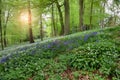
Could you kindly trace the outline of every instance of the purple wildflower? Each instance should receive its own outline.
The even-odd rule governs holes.
[[[47,48],[51,48],[51,45],[49,44],[48,43]]]
[[[6,62],[9,58],[8,56],[4,57],[0,60],[0,63],[2,63]]]
[[[97,32],[92,32],[91,35],[95,36],[96,34],[97,36]]]
[[[31,54],[35,54],[36,52],[36,50],[32,50],[31,53]]]
[[[86,42],[90,36],[89,34],[88,34],[84,36],[84,41]]]
[[[69,41],[65,41],[64,44],[64,45],[68,45],[70,42]]]

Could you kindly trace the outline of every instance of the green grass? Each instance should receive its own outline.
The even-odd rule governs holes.
[[[106,28],[102,30],[97,30],[99,29],[82,32],[77,33],[65,36],[54,38],[44,41],[40,43],[39,42],[32,44],[28,44],[19,46],[15,48],[15,47],[10,48],[3,51],[0,51],[0,76],[0,80],[26,80],[30,79],[37,80],[47,80],[45,79],[52,80],[76,80],[84,78],[82,79],[99,80],[106,80],[112,78],[112,80],[119,80],[120,78],[120,27],[113,27],[111,28]]]

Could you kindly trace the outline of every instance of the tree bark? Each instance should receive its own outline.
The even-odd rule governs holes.
[[[92,18],[93,10],[93,0],[91,0],[91,4],[90,11],[90,29],[92,29],[92,20],[93,16]]]
[[[51,16],[52,22],[52,36],[56,36],[56,29],[55,22],[54,9],[54,4],[52,4],[52,18]]]
[[[7,31],[7,25],[9,20],[10,14],[10,8],[7,13],[7,17],[5,17],[6,19],[5,18],[4,30],[4,46],[7,47],[7,39],[6,35]],[[5,14],[6,14],[6,13],[5,12]]]
[[[40,38],[42,42],[43,40],[43,30],[42,17],[42,13],[40,13]]]
[[[56,35],[57,37],[59,35],[58,30],[58,26],[57,28],[59,19],[57,8],[56,6],[55,8],[55,21],[56,31]]]
[[[84,0],[79,0],[79,23],[80,31],[84,30],[83,29],[83,21],[84,9]]]
[[[66,35],[70,33],[70,11],[69,0],[64,0],[64,4],[65,12],[65,24],[64,31],[65,33],[64,34]]]
[[[100,10],[101,15],[102,14],[100,17],[100,28],[103,28],[105,24],[104,23],[104,18],[102,18],[103,16],[102,15],[106,13],[105,12],[106,1],[101,1],[102,3],[103,4],[101,9]]]
[[[28,18],[29,31],[29,39],[30,43],[34,43],[33,35],[32,30],[32,20],[31,15],[32,17],[31,10],[30,0],[28,0],[28,14],[29,18],[28,16],[29,20]]]
[[[0,34],[1,46],[2,50],[4,50],[3,40],[2,33],[2,10],[0,6]],[[2,1],[0,0],[0,5],[2,5]]]
[[[59,18],[61,26],[61,28],[60,35],[64,35],[64,26],[63,17],[61,9],[61,6],[60,6],[58,1],[56,1],[56,3],[58,10],[59,14]]]

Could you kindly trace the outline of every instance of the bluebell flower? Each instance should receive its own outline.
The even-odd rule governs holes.
[[[2,63],[6,62],[9,58],[8,56],[4,57],[0,60],[0,63]]]
[[[24,49],[25,48],[20,48],[19,51],[23,51]]]
[[[52,45],[56,45],[60,43],[60,41],[58,40],[56,40],[51,43]]]
[[[88,34],[84,36],[84,41],[86,42],[90,36],[89,34]]]
[[[52,47],[51,46],[49,43],[47,46],[48,49]]]
[[[71,42],[66,41],[65,40],[64,45],[67,45]]]
[[[91,35],[95,36],[96,34],[97,36],[97,32],[92,32]]]

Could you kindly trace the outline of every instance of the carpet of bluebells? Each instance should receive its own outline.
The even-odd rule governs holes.
[[[120,78],[120,28],[118,27],[114,28],[108,28],[101,30],[87,31],[57,38],[39,43],[38,42],[33,44],[24,45],[16,48],[3,51],[0,52],[0,80],[112,80],[119,80]]]
[[[17,56],[21,54],[19,53],[32,54],[40,53],[48,51],[55,52],[61,52],[68,51],[80,46],[88,41],[90,42],[90,38],[95,37],[94,41],[92,38],[91,42],[93,42],[93,41],[97,43],[98,41],[99,43],[99,39],[96,35],[101,33],[101,31],[98,32],[91,32],[84,35],[74,36],[76,37],[72,36],[68,36],[64,38],[58,39],[55,40],[42,43],[36,43],[33,45],[28,46],[16,49],[13,51],[7,53],[9,54],[5,55],[2,55],[0,61],[0,63],[4,63],[5,62],[13,56]]]

